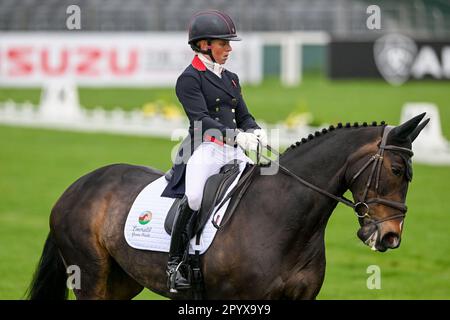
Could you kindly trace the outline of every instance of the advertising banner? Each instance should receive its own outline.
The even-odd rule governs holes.
[[[345,41],[333,40],[329,45],[329,60],[328,69],[329,77],[333,79],[356,78],[373,78],[382,77],[391,84],[398,85],[410,80],[432,79],[439,80],[450,80],[450,41],[417,41],[403,35],[397,34],[389,34],[379,38],[375,41]]]
[[[49,81],[69,79],[82,86],[117,86],[128,87],[137,86],[144,87],[173,86],[181,73],[190,63],[194,54],[187,42],[187,35],[182,33],[42,33],[0,33],[0,86],[9,86],[30,87],[41,86],[43,82]],[[256,84],[262,80],[262,48],[259,40],[256,36],[247,35],[242,42],[232,42],[233,51],[229,60],[224,67],[239,75],[241,82]]]

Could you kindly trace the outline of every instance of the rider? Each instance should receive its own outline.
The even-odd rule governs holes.
[[[223,67],[232,50],[230,41],[239,41],[233,21],[227,14],[214,10],[206,10],[194,14],[189,24],[189,44],[195,53],[194,59],[179,77],[176,84],[176,94],[190,121],[189,136],[194,151],[186,164],[175,164],[172,177],[162,195],[168,197],[182,197],[173,226],[167,270],[169,288],[173,293],[180,289],[188,289],[190,285],[177,268],[181,262],[189,240],[187,235],[186,226],[194,212],[200,209],[205,184],[208,177],[219,172],[223,165],[235,159],[252,162],[242,150],[256,150],[259,142],[263,145],[267,144],[266,132],[260,128],[248,110],[242,95],[238,76]],[[195,145],[196,135],[200,137],[200,142]]]

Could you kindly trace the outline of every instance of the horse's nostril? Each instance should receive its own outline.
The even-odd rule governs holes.
[[[400,244],[400,239],[399,235],[393,232],[388,232],[390,233],[385,234],[382,239],[382,243],[385,247],[393,249],[393,248],[397,248]]]

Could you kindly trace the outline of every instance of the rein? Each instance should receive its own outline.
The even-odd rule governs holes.
[[[357,218],[362,218],[367,217],[371,219],[373,224],[378,224],[385,221],[401,218],[404,218],[407,211],[407,206],[403,203],[381,198],[375,198],[367,199],[367,194],[372,183],[375,172],[376,172],[376,176],[375,191],[377,191],[379,184],[382,164],[385,150],[389,150],[407,153],[410,156],[414,155],[411,149],[390,145],[386,145],[388,133],[394,128],[391,126],[386,126],[384,130],[381,143],[378,152],[370,158],[352,178],[350,185],[354,183],[359,176],[372,164],[370,175],[366,184],[362,199],[356,203],[342,196],[337,196],[303,179],[282,165],[277,161],[271,159],[261,154],[261,156],[267,160],[275,162],[283,172],[290,176],[309,188],[314,190],[353,209],[355,211]],[[402,213],[380,219],[376,219],[370,216],[369,212],[370,210],[369,205],[375,203],[393,208],[402,212]],[[277,156],[281,155],[267,144],[266,148]]]

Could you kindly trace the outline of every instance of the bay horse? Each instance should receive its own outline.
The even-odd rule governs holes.
[[[200,257],[204,280],[204,299],[315,299],[325,279],[325,255],[324,232],[331,214],[340,201],[354,208],[360,225],[357,235],[366,244],[378,251],[397,248],[400,243],[406,208],[405,203],[408,185],[412,177],[411,165],[412,143],[429,119],[420,123],[425,114],[421,114],[387,132],[388,127],[383,123],[336,125],[311,135],[287,149],[277,160],[283,169],[272,175],[256,175],[225,227],[219,231],[207,252]],[[83,176],[67,188],[53,207],[50,218],[50,230],[39,263],[28,291],[28,299],[67,299],[66,268],[75,264],[81,271],[81,286],[73,291],[77,299],[132,299],[145,288],[171,299],[190,299],[189,292],[170,293],[166,285],[166,265],[169,254],[134,249],[127,244],[124,235],[124,224],[133,201],[145,186],[162,176],[162,172],[148,167],[123,164],[115,164],[100,168]],[[342,197],[347,189],[351,190],[355,203]]]

